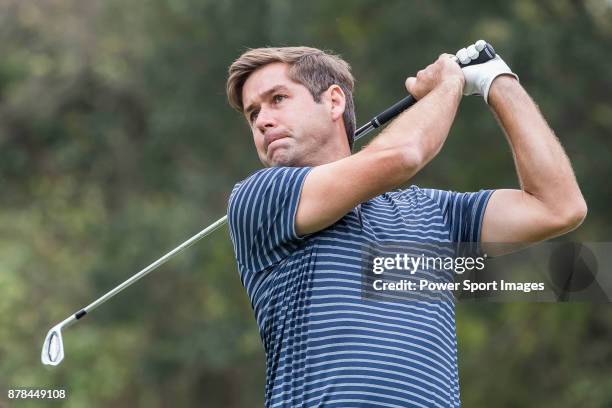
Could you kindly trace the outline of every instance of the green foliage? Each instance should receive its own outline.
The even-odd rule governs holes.
[[[497,2],[390,1],[382,3],[369,0],[328,2],[151,0],[144,2],[58,0],[45,2],[6,1],[0,5],[0,254],[0,388],[66,388],[69,398],[59,405],[68,407],[137,406],[149,407],[184,406],[250,407],[263,405],[264,355],[250,305],[240,282],[227,232],[217,232],[65,332],[66,361],[53,370],[39,364],[39,353],[45,333],[55,323],[86,304],[224,214],[232,185],[259,167],[247,126],[225,101],[224,88],[227,66],[247,47],[303,44],[334,50],[351,62],[357,80],[356,103],[360,123],[404,95],[403,81],[445,51],[449,53],[481,37],[491,41],[520,76],[568,151],[591,211],[586,223],[569,238],[607,241],[612,193],[606,178],[611,173],[612,94],[612,8],[607,0],[574,1],[564,0]],[[611,407],[612,403],[610,336],[612,328],[608,305],[474,305],[458,306],[459,359],[464,406]],[[512,159],[503,135],[480,99],[466,99],[443,151],[414,181],[421,185],[458,190],[517,186]],[[44,406],[40,401],[11,401],[12,407]],[[2,390],[0,406],[8,403]]]

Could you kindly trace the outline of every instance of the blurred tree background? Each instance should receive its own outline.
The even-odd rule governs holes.
[[[355,96],[359,124],[405,95],[404,79],[434,60],[442,52],[452,52],[482,37],[491,42],[522,79],[567,150],[590,208],[584,225],[564,240],[610,241],[612,153],[612,6],[610,0],[477,1],[317,1],[153,0],[130,2],[115,0],[1,0],[0,13],[0,406],[131,407],[254,407],[263,405],[264,353],[249,302],[240,283],[227,230],[216,232],[63,333],[67,359],[56,369],[40,364],[40,347],[48,329],[224,214],[232,185],[260,167],[246,124],[226,103],[224,89],[227,66],[247,48],[269,45],[308,45],[338,52],[352,65],[357,82]],[[465,407],[612,407],[612,309],[607,305],[571,304],[459,304],[457,316],[462,400]],[[418,185],[462,191],[517,186],[511,154],[504,136],[481,98],[465,98],[449,139],[441,153],[413,182]],[[64,402],[7,400],[7,388],[65,388],[69,396]]]

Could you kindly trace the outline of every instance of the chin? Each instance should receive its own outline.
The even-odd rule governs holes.
[[[268,165],[270,167],[300,167],[300,164],[296,161],[291,158],[283,157],[284,158],[276,159],[272,160]]]
[[[269,167],[301,167],[299,158],[294,155],[290,154],[290,152],[284,149],[277,149],[274,153],[273,157],[265,163]]]

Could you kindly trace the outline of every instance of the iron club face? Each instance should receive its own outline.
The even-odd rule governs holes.
[[[62,328],[62,324],[58,324],[49,330],[44,342],[41,353],[41,360],[43,364],[48,365],[56,366],[60,364],[64,357],[63,343],[61,330]]]

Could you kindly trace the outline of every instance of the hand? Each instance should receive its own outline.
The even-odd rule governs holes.
[[[512,76],[518,80],[518,76],[512,72],[508,65],[503,60],[498,53],[494,58],[487,62],[480,64],[473,65],[462,68],[465,79],[465,84],[463,92],[464,95],[480,95],[484,97],[486,103],[488,103],[488,97],[491,85],[496,77],[503,75],[507,75]],[[456,56],[459,61],[464,64],[476,59],[479,55],[477,43],[469,46],[458,51]]]
[[[441,83],[449,81],[454,81],[460,84],[462,88],[465,81],[464,76],[458,64],[454,62],[451,54],[442,54],[436,61],[417,73],[416,77],[411,77],[407,78],[405,84],[408,92],[418,100],[422,98]]]

